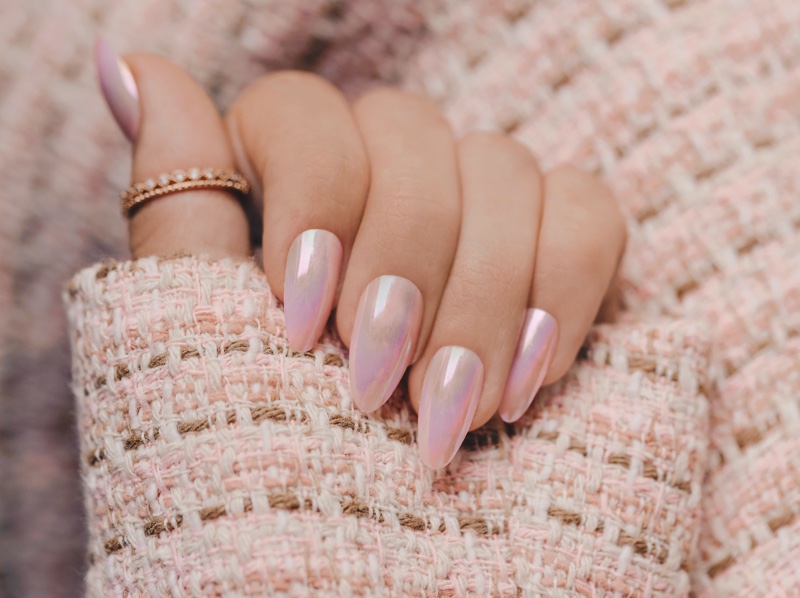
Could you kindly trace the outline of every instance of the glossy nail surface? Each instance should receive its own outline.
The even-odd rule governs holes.
[[[432,359],[425,375],[420,403],[418,441],[421,459],[430,467],[436,469],[446,466],[454,457],[466,436],[475,414],[483,387],[484,367],[479,357],[474,352],[462,347],[448,346],[439,349]]]
[[[290,346],[296,351],[305,352],[312,348],[322,333],[331,311],[338,282],[342,258],[342,246],[339,240],[334,234],[324,230],[312,229],[301,233],[292,244],[288,255],[285,273],[284,302],[287,334]]]
[[[510,371],[504,394],[499,410],[500,417],[506,422],[513,422],[520,418],[530,406],[544,379],[554,355],[558,338],[558,324],[550,314],[540,309],[528,309],[514,359]]]
[[[398,385],[412,357],[418,339],[423,310],[423,300],[419,289],[410,281],[402,277],[386,275],[375,279],[365,289],[361,297],[356,315],[350,350],[350,377],[352,398],[358,407],[365,412],[374,411],[383,405]]]
[[[103,37],[98,37],[95,46],[95,60],[101,89],[114,118],[125,135],[132,141],[136,139],[139,129],[140,113],[138,89],[134,78],[128,66],[114,51]]]

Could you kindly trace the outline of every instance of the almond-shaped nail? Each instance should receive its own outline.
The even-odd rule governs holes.
[[[558,325],[554,317],[542,309],[529,309],[526,314],[515,356],[509,374],[503,398],[499,408],[499,414],[502,420],[509,423],[516,421],[527,411],[542,384],[554,355],[558,338]]]
[[[324,230],[312,229],[303,232],[294,240],[288,255],[285,273],[284,302],[286,328],[289,344],[295,351],[304,352],[312,348],[322,333],[331,311],[338,282],[342,259],[342,244],[333,233]]]
[[[140,116],[139,97],[137,85],[130,68],[114,51],[103,37],[99,36],[96,41],[95,48],[95,62],[101,89],[107,103],[118,125],[129,140],[134,141],[138,135]]]
[[[484,368],[480,358],[471,350],[456,346],[447,346],[438,350],[430,362],[423,383],[419,414],[418,444],[422,461],[431,468],[438,469],[450,463],[460,447],[468,431],[474,417],[483,388]]]
[[[371,412],[382,406],[395,390],[411,360],[418,339],[423,310],[423,298],[418,288],[409,280],[398,276],[386,275],[377,278],[368,284],[361,296],[356,315],[350,350],[350,373],[351,395],[355,403],[362,411]]]

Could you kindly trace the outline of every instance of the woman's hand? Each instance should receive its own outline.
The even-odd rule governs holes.
[[[443,467],[453,458],[467,431],[481,426],[497,412],[506,421],[515,421],[525,412],[541,385],[554,382],[569,369],[608,291],[625,243],[625,225],[609,191],[597,178],[569,167],[542,174],[532,153],[509,137],[478,132],[457,140],[433,102],[393,89],[377,89],[350,104],[325,80],[307,73],[281,72],[262,77],[243,92],[223,120],[203,90],[182,70],[161,58],[132,54],[121,64],[102,41],[96,54],[104,91],[118,122],[135,144],[132,178],[137,182],[181,167],[236,167],[249,177],[263,222],[263,266],[273,291],[285,304],[287,334],[292,348],[304,352],[316,343],[334,306],[338,333],[350,349],[351,397],[362,410],[375,411],[389,398],[410,364],[409,395],[420,416],[418,440],[423,459],[432,467]],[[149,201],[134,213],[129,224],[133,257],[181,252],[242,258],[250,254],[250,228],[240,204],[229,193],[193,190]]]

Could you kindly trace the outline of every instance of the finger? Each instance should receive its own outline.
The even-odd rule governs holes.
[[[605,299],[614,295],[609,291],[626,239],[625,224],[611,193],[599,179],[573,168],[561,168],[545,176],[544,212],[537,253],[530,308],[527,313],[499,412],[503,421],[512,422],[520,418],[531,405],[541,385],[553,382],[562,376],[573,362]],[[610,314],[613,302],[606,301]]]
[[[242,168],[255,173],[263,189],[263,242],[264,268],[273,291],[284,300],[287,333],[290,345],[299,352],[310,349],[322,333],[333,306],[343,259],[348,257],[360,222],[369,184],[369,170],[365,151],[349,108],[340,92],[320,77],[300,72],[284,72],[261,78],[242,94],[226,116],[226,123]]]
[[[505,136],[483,133],[468,136],[458,144],[463,209],[460,234],[454,262],[439,308],[431,336],[423,356],[412,368],[409,381],[412,402],[419,407],[419,444],[421,457],[430,467],[439,468],[451,461],[469,429],[482,425],[495,413],[501,400],[529,297],[541,211],[541,178],[535,159],[524,147]]]
[[[345,343],[350,346],[351,393],[356,404],[365,411],[377,409],[388,399],[413,358],[426,344],[452,261],[457,240],[460,212],[455,147],[449,127],[433,104],[427,100],[392,90],[376,90],[361,98],[353,108],[369,156],[371,177],[368,201],[345,277],[337,313],[338,329]]]
[[[134,143],[132,178],[136,183],[177,169],[233,167],[233,158],[220,116],[209,97],[182,69],[162,58],[137,53],[120,60],[104,40],[98,39],[95,56],[101,85],[108,103],[123,131]],[[246,257],[249,253],[248,226],[238,200],[228,192],[201,190],[180,192],[144,202],[131,216],[129,226],[132,257],[175,254],[181,252],[219,257]]]
[[[547,385],[561,378],[573,363],[606,296],[614,293],[611,287],[627,238],[625,221],[609,188],[597,177],[571,167],[563,167],[545,175],[544,209],[531,296],[531,305],[548,313],[558,322],[558,338],[554,354],[542,384]]]

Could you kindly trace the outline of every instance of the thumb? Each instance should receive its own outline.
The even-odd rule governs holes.
[[[160,57],[144,54],[132,54],[120,59],[101,37],[97,43],[95,56],[101,88],[111,111],[122,130],[134,144],[132,175],[133,182],[143,182],[182,168],[187,173],[194,168],[232,169],[235,162],[220,115],[211,100],[203,90],[183,69]],[[131,251],[134,258],[150,255],[197,254],[216,258],[225,257],[246,258],[250,252],[248,223],[240,201],[232,192],[216,190],[191,190],[171,194],[145,201],[132,212],[129,225]]]

